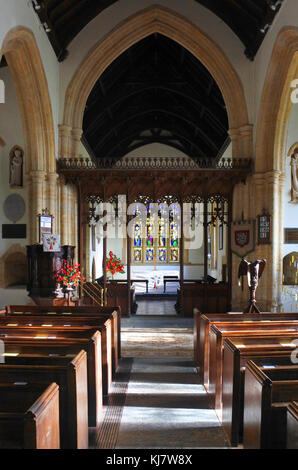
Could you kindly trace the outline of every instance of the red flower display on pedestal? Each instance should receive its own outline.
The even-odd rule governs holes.
[[[124,266],[121,260],[111,251],[109,252],[109,256],[110,257],[106,258],[106,268],[108,273],[109,271],[112,275],[112,280],[115,273],[125,273],[124,268]]]
[[[58,283],[65,287],[72,288],[78,286],[79,282],[79,281],[84,282],[85,282],[86,278],[82,276],[82,275],[79,269],[81,265],[77,264],[72,266],[73,265],[68,265],[68,264],[67,260],[63,260],[61,268],[58,270],[54,271],[54,274],[56,278]]]

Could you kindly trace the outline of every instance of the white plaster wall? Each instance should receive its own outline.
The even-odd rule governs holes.
[[[283,222],[283,228],[298,228],[298,203],[291,202],[291,169],[290,164],[291,158],[285,154],[286,162],[286,178],[284,188],[284,192],[283,199],[284,203]],[[294,104],[291,113],[289,121],[288,130],[286,150],[288,152],[291,146],[298,141],[298,104]],[[295,244],[283,244],[283,256],[284,256],[293,251],[298,251],[298,244],[294,245]]]
[[[33,301],[29,296],[28,298],[28,293],[26,289],[22,288],[9,287],[5,289],[1,288],[0,289],[0,309],[4,308],[7,305],[35,305]]]
[[[138,148],[128,153],[125,157],[131,158],[138,157],[179,157],[190,158],[186,154],[173,147],[163,144],[157,143],[153,143]]]
[[[12,246],[17,245],[24,248],[29,240],[25,239],[2,239],[2,224],[9,224],[13,223],[5,216],[3,209],[3,204],[7,196],[11,194],[20,194],[24,199],[26,206],[26,210],[25,215],[16,223],[21,224],[27,224],[27,234],[28,232],[28,216],[30,208],[27,203],[28,197],[26,178],[24,178],[23,184],[23,188],[15,188],[11,189],[9,185],[9,154],[12,147],[18,145],[24,149],[24,141],[21,116],[13,83],[8,67],[0,69],[1,78],[5,81],[6,89],[6,100],[4,104],[0,104],[0,137],[5,141],[5,146],[0,148],[0,258]],[[30,302],[26,288],[20,287],[11,287],[6,289],[0,288],[0,307],[13,303],[26,304]],[[25,167],[26,154],[24,156],[24,165]]]
[[[32,8],[31,3],[26,0],[0,0],[0,49],[7,32],[11,29],[20,25],[29,28],[34,34],[41,56],[47,79],[52,107],[55,130],[56,148],[56,153],[58,148],[58,128],[59,106],[59,64],[53,49],[43,28],[40,24],[39,19]],[[0,80],[2,77],[3,70],[0,69]]]
[[[9,248],[15,244],[26,246],[28,239],[17,239],[7,240],[2,239],[2,224],[9,224],[13,223],[5,216],[3,209],[3,204],[6,198],[11,194],[18,194],[22,196],[26,205],[26,211],[24,217],[16,222],[19,224],[27,224],[28,222],[28,214],[30,209],[27,202],[27,185],[25,176],[23,179],[24,188],[10,188],[9,183],[9,153],[13,146],[18,145],[24,149],[24,141],[21,117],[19,108],[13,83],[8,66],[0,70],[1,75],[5,81],[6,87],[6,102],[0,105],[0,137],[4,140],[6,145],[0,148],[0,221],[1,225],[0,230],[0,256],[2,256]],[[23,169],[25,174],[25,165],[26,155],[25,153]],[[27,226],[27,234],[29,231],[28,225]]]
[[[291,202],[291,175],[290,158],[285,154],[286,162],[286,177],[283,198],[283,205],[284,209],[283,214],[283,225],[280,229],[289,228],[298,228],[298,203]],[[286,312],[291,312],[298,311],[298,286],[282,286],[281,301],[282,309]],[[287,153],[291,146],[298,141],[298,104],[293,104],[288,126],[287,141],[286,149]],[[298,252],[298,244],[284,244],[282,252],[283,257],[292,252]]]

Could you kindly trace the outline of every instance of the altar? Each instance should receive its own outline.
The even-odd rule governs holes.
[[[177,289],[179,285],[179,276],[180,274],[178,269],[171,269],[171,266],[168,267],[164,266],[160,267],[156,267],[156,269],[152,269],[152,266],[144,266],[140,267],[132,266],[131,269],[131,277],[135,280],[134,284],[136,292],[136,294],[140,294],[146,292],[146,285],[142,282],[138,283],[137,280],[148,280],[148,293],[153,294],[164,294],[164,277],[178,278],[176,282],[168,286],[167,292],[175,294],[177,293]]]

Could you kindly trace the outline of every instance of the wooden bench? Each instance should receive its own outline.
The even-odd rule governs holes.
[[[288,338],[284,339],[276,338],[258,338],[227,338],[224,343],[223,383],[222,388],[222,423],[226,435],[232,446],[236,446],[243,441],[243,422],[245,370],[246,364],[249,360],[254,359],[263,360],[265,365],[267,360],[263,357],[269,357],[269,361],[278,364],[289,364],[291,354],[295,347]]]
[[[98,328],[101,332],[104,322],[110,319],[107,316],[98,318],[90,317],[66,317],[59,315],[37,315],[17,315],[7,316],[4,318],[0,318],[0,327],[11,326],[18,327],[22,326],[41,327],[43,326],[48,327],[59,327],[67,328],[68,330],[82,327],[81,330],[88,328],[94,329]],[[116,370],[113,352],[115,351],[113,340],[117,339],[113,334],[114,323],[111,323],[111,332],[112,354],[111,359],[110,357],[112,377],[114,377]]]
[[[293,401],[289,404],[287,408],[287,449],[298,449],[298,402]]]
[[[30,337],[39,335],[51,338],[52,337],[57,338],[83,338],[90,339],[98,330],[101,334],[101,352],[102,374],[102,379],[103,395],[107,397],[112,381],[112,358],[111,335],[111,320],[102,319],[102,325],[98,325],[94,327],[81,326],[73,327],[67,327],[55,325],[53,316],[48,324],[53,326],[38,327],[30,326],[23,326],[22,328],[15,326],[1,326],[0,339],[2,339],[2,336],[7,334],[21,336],[25,337],[26,335]],[[95,345],[97,343],[94,336]],[[94,353],[99,354],[97,350]]]
[[[255,337],[278,336],[284,338],[298,338],[298,327],[292,326],[288,322],[286,326],[280,327],[270,323],[265,323],[259,322],[257,323],[244,323],[237,327],[232,324],[227,324],[221,327],[213,325],[210,330],[210,345],[209,384],[208,391],[212,397],[215,408],[220,418],[221,415],[222,405],[222,385],[223,363],[223,354],[224,340],[229,337]]]
[[[46,340],[46,339],[39,340],[34,337],[32,338],[27,336],[25,339],[21,336],[6,335],[6,337],[2,339],[5,345],[5,349],[6,353],[17,354],[25,354],[33,356],[40,355],[48,357],[64,357],[68,355],[76,354],[83,349],[87,352],[88,391],[88,421],[90,427],[98,427],[102,424],[104,412],[103,399],[102,374],[101,359],[101,336],[99,332],[96,332],[91,339],[75,339],[63,338]]]
[[[51,315],[55,314],[70,317],[77,317],[87,318],[95,316],[96,317],[111,317],[114,326],[113,329],[113,363],[116,370],[118,366],[118,362],[121,357],[121,311],[120,307],[102,307],[90,305],[86,306],[76,306],[72,307],[60,306],[39,306],[17,305],[8,305],[6,308],[6,314],[10,315],[12,314],[40,315],[42,314]]]
[[[0,383],[0,449],[60,449],[59,414],[59,387],[55,382],[46,387],[44,384],[32,383],[22,384],[8,383],[10,384]]]
[[[200,382],[204,384],[207,389],[209,385],[209,341],[210,329],[213,324],[223,326],[227,323],[232,323],[239,326],[244,322],[251,322],[278,321],[282,322],[291,321],[297,321],[298,325],[298,313],[288,314],[274,314],[270,313],[254,314],[231,313],[225,314],[204,314],[196,313],[194,319],[194,359],[199,375]]]
[[[248,361],[246,368],[245,386],[244,395],[244,436],[243,440],[244,448],[251,449],[269,449],[286,448],[286,441],[287,421],[286,417],[287,407],[291,401],[298,399],[298,366],[293,364],[288,367],[279,367],[267,369],[259,366],[253,361]]]
[[[58,383],[60,392],[59,397],[60,433],[60,438],[61,448],[80,449],[88,449],[88,411],[87,388],[87,357],[86,352],[82,350],[78,355],[70,357],[43,357],[39,356],[31,357],[26,355],[12,356],[5,357],[5,363],[0,363],[0,383],[8,383],[23,382],[27,383],[36,382],[48,385],[53,382]]]

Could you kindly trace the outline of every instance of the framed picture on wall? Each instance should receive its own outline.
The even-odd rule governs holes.
[[[264,210],[263,214],[258,216],[258,244],[270,244],[271,242],[271,215],[267,214]]]
[[[223,225],[220,225],[219,228],[219,237],[218,248],[219,250],[223,250]]]
[[[43,241],[43,238],[44,234],[48,235],[52,233],[53,229],[53,216],[49,214],[47,209],[43,209],[41,214],[38,215],[39,221],[39,240],[42,245]]]

